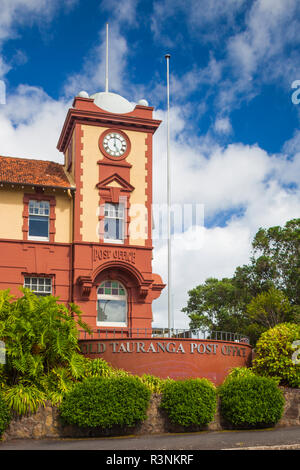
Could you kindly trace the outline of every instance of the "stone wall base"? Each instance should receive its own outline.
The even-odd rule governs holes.
[[[219,406],[213,421],[205,427],[198,427],[194,426],[188,428],[172,424],[169,420],[164,410],[160,409],[161,396],[153,394],[151,399],[147,414],[147,419],[143,422],[134,427],[123,429],[117,426],[110,429],[102,430],[98,428],[91,429],[91,428],[86,429],[68,425],[63,425],[60,420],[58,409],[47,404],[45,407],[40,407],[36,414],[21,417],[15,416],[11,422],[9,427],[2,437],[3,441],[18,438],[27,439],[62,438],[71,437],[75,438],[86,437],[116,436],[133,434],[138,435],[191,432],[205,431],[219,431],[225,429],[230,429],[222,421],[219,411]],[[290,389],[282,388],[285,399],[285,406],[283,415],[276,427],[295,426],[300,426],[300,389]]]

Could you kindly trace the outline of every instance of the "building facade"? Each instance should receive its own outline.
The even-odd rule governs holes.
[[[66,304],[72,302],[78,305],[83,313],[83,319],[93,330],[122,331],[122,335],[138,329],[151,329],[152,319],[152,303],[160,294],[164,286],[160,275],[152,273],[152,139],[161,122],[153,118],[153,108],[144,103],[134,106],[118,95],[109,92],[96,94],[90,97],[83,93],[76,97],[66,117],[57,146],[64,156],[64,165],[53,162],[0,156],[0,289],[11,289],[12,294],[21,296],[20,286],[28,287],[39,295],[53,294]]]

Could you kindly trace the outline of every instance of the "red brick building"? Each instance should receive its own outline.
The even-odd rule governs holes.
[[[84,319],[93,329],[102,328],[126,331],[138,328],[151,328],[153,300],[159,296],[164,285],[159,275],[152,273],[151,207],[152,203],[152,138],[161,121],[153,119],[153,108],[143,104],[133,106],[125,99],[112,93],[98,93],[91,97],[77,96],[67,114],[57,147],[64,156],[64,165],[47,161],[7,157],[0,157],[0,289],[10,288],[13,295],[21,295],[19,287],[24,285],[40,295],[52,294],[59,297],[62,302],[74,302],[82,309]]]

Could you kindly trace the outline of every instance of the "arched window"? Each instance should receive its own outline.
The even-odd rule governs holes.
[[[97,291],[97,326],[127,326],[127,292],[123,285],[117,281],[104,281],[99,287]]]

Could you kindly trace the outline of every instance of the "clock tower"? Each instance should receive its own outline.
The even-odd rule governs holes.
[[[135,106],[116,93],[104,92],[89,96],[83,91],[74,100],[72,108],[68,111],[58,144],[59,151],[63,152],[65,159],[64,169],[76,188],[72,196],[73,232],[70,280],[72,286],[71,300],[79,306],[83,313],[83,318],[93,330],[105,330],[107,335],[114,334],[133,336],[141,329],[148,329],[150,334],[152,319],[152,303],[160,294],[164,286],[160,276],[152,273],[152,143],[154,134],[161,122],[153,118],[153,109],[143,100]]]

